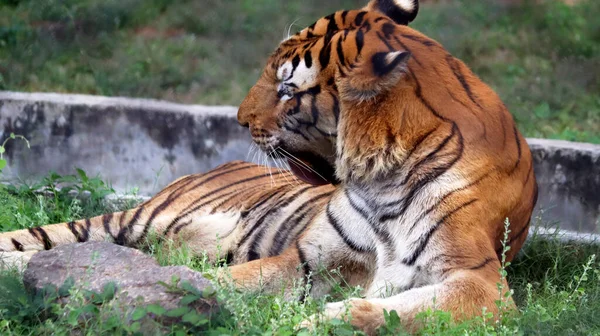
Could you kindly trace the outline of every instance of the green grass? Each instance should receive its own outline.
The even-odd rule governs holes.
[[[266,59],[291,26],[292,33],[308,25],[320,17],[339,9],[360,7],[367,0],[295,1],[259,0],[211,0],[197,1],[175,0],[0,0],[0,90],[68,92],[158,98],[187,103],[239,104],[260,73]],[[443,43],[454,55],[462,59],[498,92],[516,118],[520,129],[528,136],[554,138],[600,143],[600,20],[600,1],[582,0],[574,8],[552,0],[534,6],[530,0],[511,8],[494,0],[473,1],[462,0],[423,5],[414,27]]]
[[[139,334],[142,326],[139,321],[151,314],[186,314],[186,321],[167,328],[157,322],[152,326],[168,334],[181,335],[188,333],[215,335],[292,335],[297,333],[295,327],[299,322],[320,311],[324,303],[358,295],[357,289],[336,284],[331,295],[322,299],[308,299],[303,303],[293,300],[285,300],[282,296],[236,290],[226,285],[216,286],[216,293],[201,293],[183,284],[174,284],[172,289],[182,292],[187,301],[182,303],[180,311],[166,311],[160,307],[116,307],[109,303],[115,291],[109,288],[93,297],[77,288],[66,285],[60,289],[37,295],[28,294],[23,287],[20,273],[13,270],[0,271],[0,335],[64,335],[77,328],[82,334],[121,334],[126,335]],[[533,234],[514,262],[505,269],[519,309],[519,314],[506,314],[498,322],[480,317],[460,324],[452,323],[450,314],[440,311],[428,311],[420,315],[425,327],[420,335],[595,335],[600,334],[600,262],[594,257],[600,254],[600,245],[561,242],[557,239],[543,239]],[[87,217],[118,209],[108,207],[101,199],[113,191],[98,178],[90,178],[80,171],[72,176],[49,175],[42,181],[32,185],[0,186],[0,232]],[[153,256],[163,265],[185,265],[211,277],[220,264],[210,264],[201,256],[194,256],[186,246],[174,247],[171,242],[153,238],[142,249]],[[215,295],[224,309],[214,316],[208,317],[194,313],[189,307],[189,302],[206,295]],[[335,320],[320,325],[316,334],[350,335],[354,332],[348,324]],[[397,315],[392,312],[387,319],[387,324],[379,330],[381,335],[403,334]],[[70,293],[73,300],[66,306],[57,305],[53,298]],[[118,312],[123,309],[128,310],[136,317],[127,322]],[[68,189],[78,191],[86,197],[73,198]],[[47,190],[47,196],[43,197],[33,192],[41,188]],[[296,286],[298,294],[307,288]],[[63,186],[61,190],[56,189],[57,184]]]

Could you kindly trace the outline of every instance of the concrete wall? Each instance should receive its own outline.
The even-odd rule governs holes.
[[[0,141],[12,132],[26,136],[32,144],[29,150],[20,142],[11,142],[7,150],[9,165],[2,177],[7,179],[40,177],[52,170],[62,174],[72,174],[77,166],[92,175],[99,174],[119,191],[126,191],[132,187],[139,187],[142,194],[152,194],[181,175],[206,171],[222,163],[236,159],[249,160],[250,137],[246,129],[240,128],[235,119],[236,108],[183,105],[151,100],[100,97],[96,96],[0,92]],[[552,140],[528,139],[535,159],[535,170],[541,192],[535,214],[542,217],[542,222],[560,222],[562,228],[587,232],[599,232],[600,218],[600,146]]]
[[[7,149],[9,167],[4,173],[4,178],[28,178],[44,175],[52,170],[64,175],[74,173],[74,167],[82,168],[90,175],[100,174],[118,190],[123,191],[131,187],[139,187],[141,193],[153,193],[178,177],[187,174],[206,171],[222,163],[236,159],[245,159],[250,145],[249,133],[235,122],[236,107],[212,107],[192,105],[183,105],[151,100],[100,97],[96,96],[49,94],[32,94],[0,92],[0,140],[12,133],[24,135],[31,143],[31,149],[27,149],[24,143],[11,141]]]

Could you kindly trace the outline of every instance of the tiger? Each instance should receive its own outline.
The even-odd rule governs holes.
[[[457,321],[478,317],[484,309],[498,315],[499,283],[508,292],[508,282],[500,273],[502,258],[511,262],[526,240],[532,212],[537,200],[537,187],[530,149],[503,102],[492,89],[481,81],[465,64],[447,52],[440,43],[407,26],[418,16],[419,4],[417,0],[370,0],[363,8],[339,11],[324,17],[281,42],[269,59],[259,79],[239,106],[237,118],[240,125],[249,129],[253,141],[263,153],[288,162],[290,169],[270,168],[243,161],[230,162],[205,173],[180,177],[149,200],[132,209],[91,218],[0,234],[2,258],[28,260],[35,252],[68,243],[108,240],[120,245],[140,247],[152,231],[163,238],[184,241],[196,255],[205,254],[212,260],[225,256],[231,281],[242,289],[280,291],[281,281],[292,279],[304,282],[309,290],[297,299],[318,298],[330,293],[334,284],[322,270],[338,270],[336,281],[364,289],[361,296],[325,305],[321,315],[331,319],[343,316],[355,327],[371,335],[385,323],[384,311],[396,311],[403,325],[411,331],[420,328],[418,313],[431,308],[450,312]],[[314,327],[315,318],[302,322],[301,327]],[[508,306],[516,308],[511,298]]]

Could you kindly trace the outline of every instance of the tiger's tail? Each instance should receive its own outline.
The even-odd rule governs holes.
[[[72,243],[81,243],[91,241],[103,241],[112,242],[122,245],[132,246],[143,239],[142,235],[146,235],[150,228],[148,223],[142,223],[143,213],[142,206],[125,211],[105,214],[97,217],[50,225],[1,233],[0,238],[0,263],[7,265],[27,262],[34,253],[44,250],[48,250],[61,245]]]

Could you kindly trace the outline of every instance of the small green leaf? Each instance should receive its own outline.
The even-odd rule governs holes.
[[[197,313],[195,311],[191,311],[182,316],[182,321],[185,322],[196,325],[201,319],[201,316]]]
[[[71,289],[74,285],[75,281],[73,277],[71,276],[69,276],[60,287],[58,290],[58,294],[60,297],[64,297],[69,295],[70,288]]]
[[[196,295],[190,295],[192,294],[184,296],[181,300],[180,303],[180,304],[185,305],[187,305],[191,303],[200,299],[200,296]]]
[[[16,137],[14,133],[10,133],[10,137],[11,139],[15,139]]]
[[[5,152],[5,148],[2,146],[0,146],[0,154],[4,154]]]
[[[344,322],[342,320],[335,318],[329,321],[331,325],[336,326],[338,326],[344,324]]]
[[[7,162],[5,161],[7,160],[1,159],[0,160],[0,170],[1,170],[5,167],[6,167]],[[3,148],[1,147],[0,147],[1,150]]]
[[[191,310],[187,307],[181,307],[177,308],[167,311],[165,315],[168,317],[180,317],[184,315],[190,311]]]
[[[134,322],[130,327],[130,331],[135,332],[139,331],[141,327],[141,324],[138,322]]]
[[[117,289],[116,285],[114,282],[110,282],[106,284],[105,283],[102,294],[103,300],[108,301],[113,299],[116,293],[116,289]]]
[[[146,316],[147,312],[146,309],[137,307],[139,308],[137,308],[135,309],[132,315],[132,319],[133,321],[137,321],[141,319]]]
[[[216,294],[216,292],[214,288],[210,286],[208,287],[206,287],[202,292],[202,297],[206,299],[206,298],[210,298],[215,296]]]
[[[161,306],[156,304],[150,304],[152,305],[148,305],[146,308],[148,312],[157,316],[161,316],[166,313],[167,310]]]

